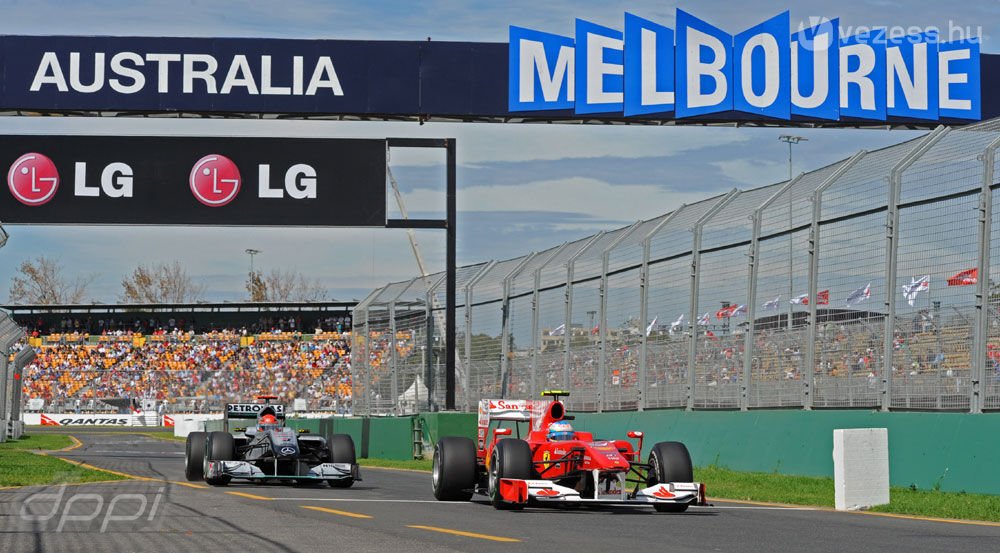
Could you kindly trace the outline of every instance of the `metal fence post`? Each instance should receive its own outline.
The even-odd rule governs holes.
[[[982,413],[984,401],[989,325],[990,286],[992,214],[992,186],[994,182],[996,152],[1000,145],[999,136],[979,156],[983,163],[983,179],[979,205],[978,274],[975,296],[975,307],[976,313],[972,361],[970,401],[970,413]]]
[[[537,389],[537,373],[540,344],[539,304],[540,298],[541,276],[541,271],[553,260],[561,254],[567,247],[569,243],[565,242],[543,263],[534,270],[533,277],[532,310],[531,367],[531,383],[529,388],[531,397],[536,397],[539,392]]]
[[[640,270],[640,319],[644,321],[648,320],[649,298],[649,265],[651,253],[651,246],[652,238],[681,212],[687,207],[685,203],[668,215],[643,237],[642,246],[643,254]],[[646,406],[646,390],[648,386],[648,333],[641,332],[638,368],[638,386],[637,409],[643,412]]]
[[[591,246],[600,240],[607,232],[601,231],[593,236],[589,242],[572,256],[566,263],[567,271],[565,295],[564,359],[563,374],[563,388],[568,390],[571,384],[569,374],[571,369],[572,353],[572,320],[573,298],[573,284],[575,276],[575,263],[580,256],[589,250]]]
[[[749,409],[750,405],[749,393],[752,381],[752,368],[757,297],[757,284],[759,265],[758,260],[763,211],[786,192],[790,194],[790,189],[804,176],[801,174],[788,181],[758,207],[750,216],[752,223],[752,234],[748,252],[747,314],[748,322],[744,345],[743,373],[740,389],[740,409],[744,411]],[[791,227],[792,223],[789,219],[789,239],[791,240]],[[789,273],[793,268],[789,266]]]
[[[693,322],[688,355],[688,387],[687,410],[694,409],[697,375],[697,338],[698,302],[700,279],[699,267],[702,233],[703,225],[741,192],[734,188],[722,198],[699,219],[692,228],[693,242],[691,254],[690,289],[691,293],[689,310],[690,318]]]
[[[391,376],[391,391],[395,414],[399,415],[403,414],[399,400],[398,363],[398,354],[396,344],[396,335],[395,298],[388,303],[389,330],[390,336],[389,346],[390,350]]]
[[[895,329],[896,295],[899,237],[898,239],[899,213],[898,205],[901,192],[902,173],[908,168],[949,131],[945,126],[939,126],[922,140],[920,144],[900,160],[890,172],[887,208],[886,237],[886,316],[884,330],[883,357],[881,376],[882,392],[881,411],[889,411],[891,407],[892,377]]]
[[[819,223],[822,216],[822,193],[853,167],[867,154],[867,150],[861,150],[843,163],[812,192],[812,211],[808,243],[808,279],[807,292],[809,298],[816,298],[818,291],[818,278],[819,268],[818,264],[820,237],[820,227]],[[803,379],[809,382],[809,392],[804,399],[803,408],[808,410],[813,407],[816,392],[815,381],[815,346],[818,328],[817,313],[817,301],[810,301],[806,348],[805,353],[805,369],[810,372],[803,371]]]
[[[501,398],[507,398],[508,379],[511,372],[511,352],[510,303],[511,283],[523,270],[528,263],[536,256],[538,252],[532,252],[523,259],[503,280],[503,294],[501,311],[502,317],[500,375],[499,382],[501,386]]]
[[[473,294],[474,287],[496,264],[496,260],[491,260],[466,284],[464,292],[465,298],[465,335],[464,339],[465,349],[465,379],[464,386],[465,392],[463,400],[463,411],[467,412],[471,410],[472,400],[473,395],[471,390],[472,382],[472,358],[471,354],[472,344],[472,324],[473,318],[472,314]],[[477,392],[475,404],[478,404],[479,397]]]
[[[600,383],[598,389],[598,412],[603,412],[606,403],[607,371],[607,332],[606,328],[608,323],[607,313],[608,293],[607,285],[610,259],[610,252],[637,229],[642,221],[637,221],[627,228],[621,231],[617,237],[607,246],[602,250],[602,268],[600,290],[600,318],[599,379]],[[645,320],[641,325],[646,325]],[[640,330],[644,332],[644,326]]]

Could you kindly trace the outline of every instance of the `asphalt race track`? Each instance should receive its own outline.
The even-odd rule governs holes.
[[[499,512],[484,502],[444,503],[433,500],[428,473],[362,468],[363,480],[349,489],[239,484],[217,489],[183,480],[183,444],[121,432],[74,433],[83,446],[58,454],[64,458],[144,478],[73,486],[0,489],[0,550],[4,552],[238,552],[242,553],[356,551],[400,552],[493,551],[589,551],[752,552],[891,552],[994,551],[1000,538],[1000,525],[961,524],[821,510],[716,502],[714,507],[692,508],[685,514],[659,514],[647,508],[529,509],[519,512]]]

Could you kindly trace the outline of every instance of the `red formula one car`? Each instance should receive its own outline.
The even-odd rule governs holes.
[[[436,444],[433,460],[432,486],[435,497],[443,501],[469,500],[474,493],[487,494],[496,509],[520,509],[529,504],[538,505],[624,504],[649,505],[662,512],[683,512],[691,505],[705,505],[705,485],[693,481],[691,460],[687,449],[681,442],[660,442],[651,447],[646,464],[642,462],[643,432],[628,431],[628,440],[595,440],[590,432],[573,431],[560,398],[569,392],[549,391],[542,394],[552,400],[481,400],[479,408],[478,444],[466,437],[443,437]]]

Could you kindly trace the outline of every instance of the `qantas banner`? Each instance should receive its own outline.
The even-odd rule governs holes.
[[[6,171],[7,189],[0,192],[0,221],[12,224],[85,224],[274,226],[383,227],[386,221],[386,140],[354,139],[287,139],[228,137],[150,137],[1,135],[0,140],[0,166]]]
[[[723,29],[680,9],[670,26],[625,12],[619,24],[604,26],[581,19],[566,21],[573,32],[562,34],[511,25],[506,31],[510,43],[204,38],[47,36],[0,36],[0,110],[48,113],[248,113],[414,120],[656,122],[863,126],[875,123],[933,127],[939,123],[962,124],[1000,116],[1000,56],[980,53],[980,38],[973,29],[852,28],[835,18],[796,24],[785,11],[746,28]]]
[[[145,426],[141,422],[142,418],[131,415],[105,414],[77,414],[55,413],[24,413],[21,418],[26,425],[57,426],[117,426],[121,427],[134,426]]]

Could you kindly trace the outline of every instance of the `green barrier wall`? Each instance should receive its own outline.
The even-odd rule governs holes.
[[[919,488],[976,493],[1000,494],[1000,414],[912,413],[886,413],[867,411],[822,411],[772,410],[746,412],[668,411],[592,414],[576,414],[575,427],[593,431],[596,437],[609,438],[624,437],[626,430],[643,430],[647,444],[668,440],[682,441],[687,445],[697,466],[716,464],[736,470],[833,477],[832,444],[833,429],[883,427],[888,428],[891,484],[897,486],[915,485]]]

